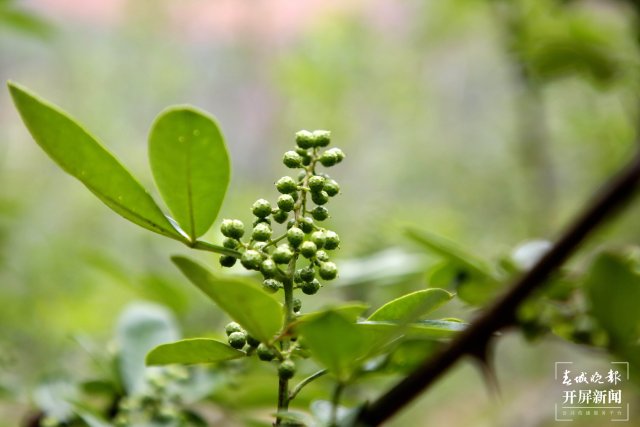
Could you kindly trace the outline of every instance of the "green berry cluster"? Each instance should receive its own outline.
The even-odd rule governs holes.
[[[263,289],[273,294],[283,287],[286,280],[293,281],[293,287],[308,295],[315,294],[322,285],[319,280],[327,281],[335,279],[338,273],[337,265],[330,261],[329,251],[336,250],[341,242],[338,234],[322,226],[322,222],[329,218],[329,212],[325,205],[340,192],[339,184],[325,173],[316,171],[319,166],[327,168],[340,163],[346,155],[338,148],[326,148],[331,142],[330,132],[322,130],[310,131],[303,130],[296,134],[296,149],[285,152],[283,162],[286,167],[300,170],[296,178],[289,176],[282,177],[274,184],[280,195],[274,205],[265,199],[258,199],[251,208],[254,219],[250,234],[241,220],[233,219],[224,219],[221,225],[221,231],[224,236],[223,246],[241,253],[239,260],[244,268],[260,272],[263,277]],[[239,259],[229,255],[222,255],[219,263],[224,267],[232,267]],[[274,235],[274,223],[281,224],[286,227],[282,234]],[[298,268],[298,261],[304,261],[306,265]]]
[[[246,346],[249,349],[255,349],[260,343],[260,342],[247,333],[239,324],[235,322],[231,322],[225,326],[225,330],[227,337],[229,345],[234,348],[240,350],[244,349]]]

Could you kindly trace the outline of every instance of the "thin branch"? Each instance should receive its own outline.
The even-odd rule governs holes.
[[[289,401],[293,400],[306,385],[310,383],[316,379],[321,377],[328,373],[328,370],[324,369],[311,375],[303,380],[298,384],[294,388],[291,392],[289,396]]]
[[[222,246],[216,245],[200,240],[196,240],[192,242],[186,242],[185,244],[190,247],[194,249],[212,252],[224,255],[227,255],[239,258],[241,257],[241,253],[233,249],[227,248]]]
[[[424,391],[455,364],[460,358],[486,346],[496,331],[514,324],[516,309],[534,290],[542,286],[551,273],[562,265],[577,249],[584,239],[606,220],[611,218],[618,209],[632,198],[640,180],[640,152],[638,152],[632,162],[627,166],[606,185],[577,217],[551,249],[532,269],[515,281],[506,293],[497,299],[491,307],[454,340],[441,352],[425,362],[405,378],[362,411],[357,419],[356,426],[377,426],[390,418]]]

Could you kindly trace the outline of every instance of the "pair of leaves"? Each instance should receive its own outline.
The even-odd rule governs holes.
[[[281,304],[273,297],[262,290],[250,281],[238,278],[216,277],[203,267],[197,263],[184,257],[173,257],[172,260],[187,277],[236,322],[240,324],[250,335],[262,342],[270,342],[283,326],[283,310]],[[160,345],[147,355],[147,365],[161,365],[173,363],[189,364],[200,363],[211,363],[243,357],[244,353],[234,349],[224,343],[211,339],[198,338],[179,341],[172,343]]]
[[[149,139],[149,155],[153,175],[162,196],[178,224],[166,217],[147,191],[115,157],[93,136],[66,113],[54,105],[38,97],[22,86],[14,83],[8,83],[14,103],[30,133],[43,150],[65,171],[79,180],[102,201],[118,214],[140,226],[165,236],[187,243],[193,242],[208,230],[217,215],[227,189],[230,173],[229,159],[223,137],[214,119],[201,111],[189,106],[172,107],[162,112],[153,124]]]
[[[342,309],[338,308],[308,315],[301,322],[297,329],[316,360],[328,369],[343,383],[350,380],[366,359],[384,350],[389,343],[408,330],[418,329],[418,335],[422,338],[432,339],[450,335],[450,325],[446,322],[430,324],[410,323],[434,310],[451,299],[453,295],[441,289],[428,289],[415,292],[396,299],[386,304],[373,313],[365,322],[356,323],[353,314],[362,311],[362,306],[351,304]],[[459,330],[460,324],[455,326]],[[326,345],[329,341],[333,345]]]

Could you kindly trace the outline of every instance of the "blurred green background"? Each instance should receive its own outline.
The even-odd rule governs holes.
[[[214,114],[222,125],[233,161],[232,184],[220,216],[250,220],[249,206],[257,197],[275,197],[274,181],[285,173],[279,156],[290,147],[298,129],[332,129],[334,143],[347,153],[347,159],[334,173],[344,193],[332,205],[331,227],[342,235],[342,259],[359,258],[389,249],[390,269],[431,263],[405,238],[403,230],[408,224],[445,236],[490,259],[509,252],[517,243],[534,238],[552,239],[594,190],[633,155],[638,123],[638,18],[631,4],[623,1],[437,0],[404,1],[318,1],[90,0],[1,0],[0,5],[0,79],[21,82],[66,109],[95,133],[148,187],[154,188],[146,157],[146,136],[153,118],[169,104],[192,103]],[[188,250],[121,220],[52,163],[30,138],[4,90],[0,92],[0,391],[0,425],[13,426],[29,411],[31,391],[47,375],[81,376],[94,369],[76,337],[88,337],[107,349],[118,313],[131,301],[144,300],[166,304],[178,318],[186,336],[217,334],[225,320],[168,262],[168,256]],[[553,386],[553,362],[569,358],[597,364],[608,358],[550,338],[529,346],[519,335],[508,335],[497,347],[497,368],[503,391],[502,400],[490,398],[477,371],[464,364],[390,425],[529,426],[553,425],[553,402],[546,391]],[[374,305],[425,284],[422,275],[410,274],[383,287],[373,280],[351,285],[347,277],[322,291],[322,302],[364,298]],[[638,244],[640,204],[636,203],[591,241],[584,254],[601,245]],[[210,241],[220,241],[216,226],[206,235]],[[215,268],[216,256],[199,255]],[[473,313],[461,305],[458,315],[470,317]],[[636,418],[640,411],[636,392]]]

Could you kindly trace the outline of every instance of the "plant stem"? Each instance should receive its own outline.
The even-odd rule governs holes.
[[[343,391],[345,387],[345,383],[339,381],[334,388],[334,392],[332,398],[332,402],[329,427],[337,427],[338,423],[338,410],[341,396]]]
[[[606,220],[611,218],[625,202],[627,202],[636,194],[640,180],[640,148],[632,162],[616,175],[612,181],[602,189],[569,226],[547,254],[543,257],[526,273],[515,281],[508,291],[496,300],[488,310],[473,322],[470,327],[463,332],[438,354],[427,360],[401,381],[385,393],[359,414],[356,425],[361,426],[378,426],[390,418],[423,392],[465,355],[470,355],[480,358],[485,358],[490,341],[496,331],[514,324],[516,310],[525,299],[536,289],[543,285],[551,273],[561,266],[586,238],[592,232]]]
[[[328,373],[328,370],[324,369],[311,375],[303,380],[298,384],[294,388],[291,392],[289,396],[289,401],[292,401],[303,388],[310,383],[318,378],[323,376]]]
[[[222,246],[215,245],[204,241],[196,240],[196,241],[184,243],[188,246],[194,249],[212,252],[224,255],[229,255],[237,258],[241,258],[241,253],[233,249],[226,248]]]
[[[289,263],[286,276],[283,279],[284,301],[285,323],[284,321],[283,331],[288,329],[294,319],[293,304],[293,274],[294,274],[297,261],[297,256],[294,256]],[[278,395],[278,412],[285,412],[288,410],[289,400],[289,380],[279,376]],[[290,338],[285,336],[282,342],[282,350],[285,354],[289,350],[290,342]],[[278,416],[276,419],[276,426],[281,425],[282,419]]]

